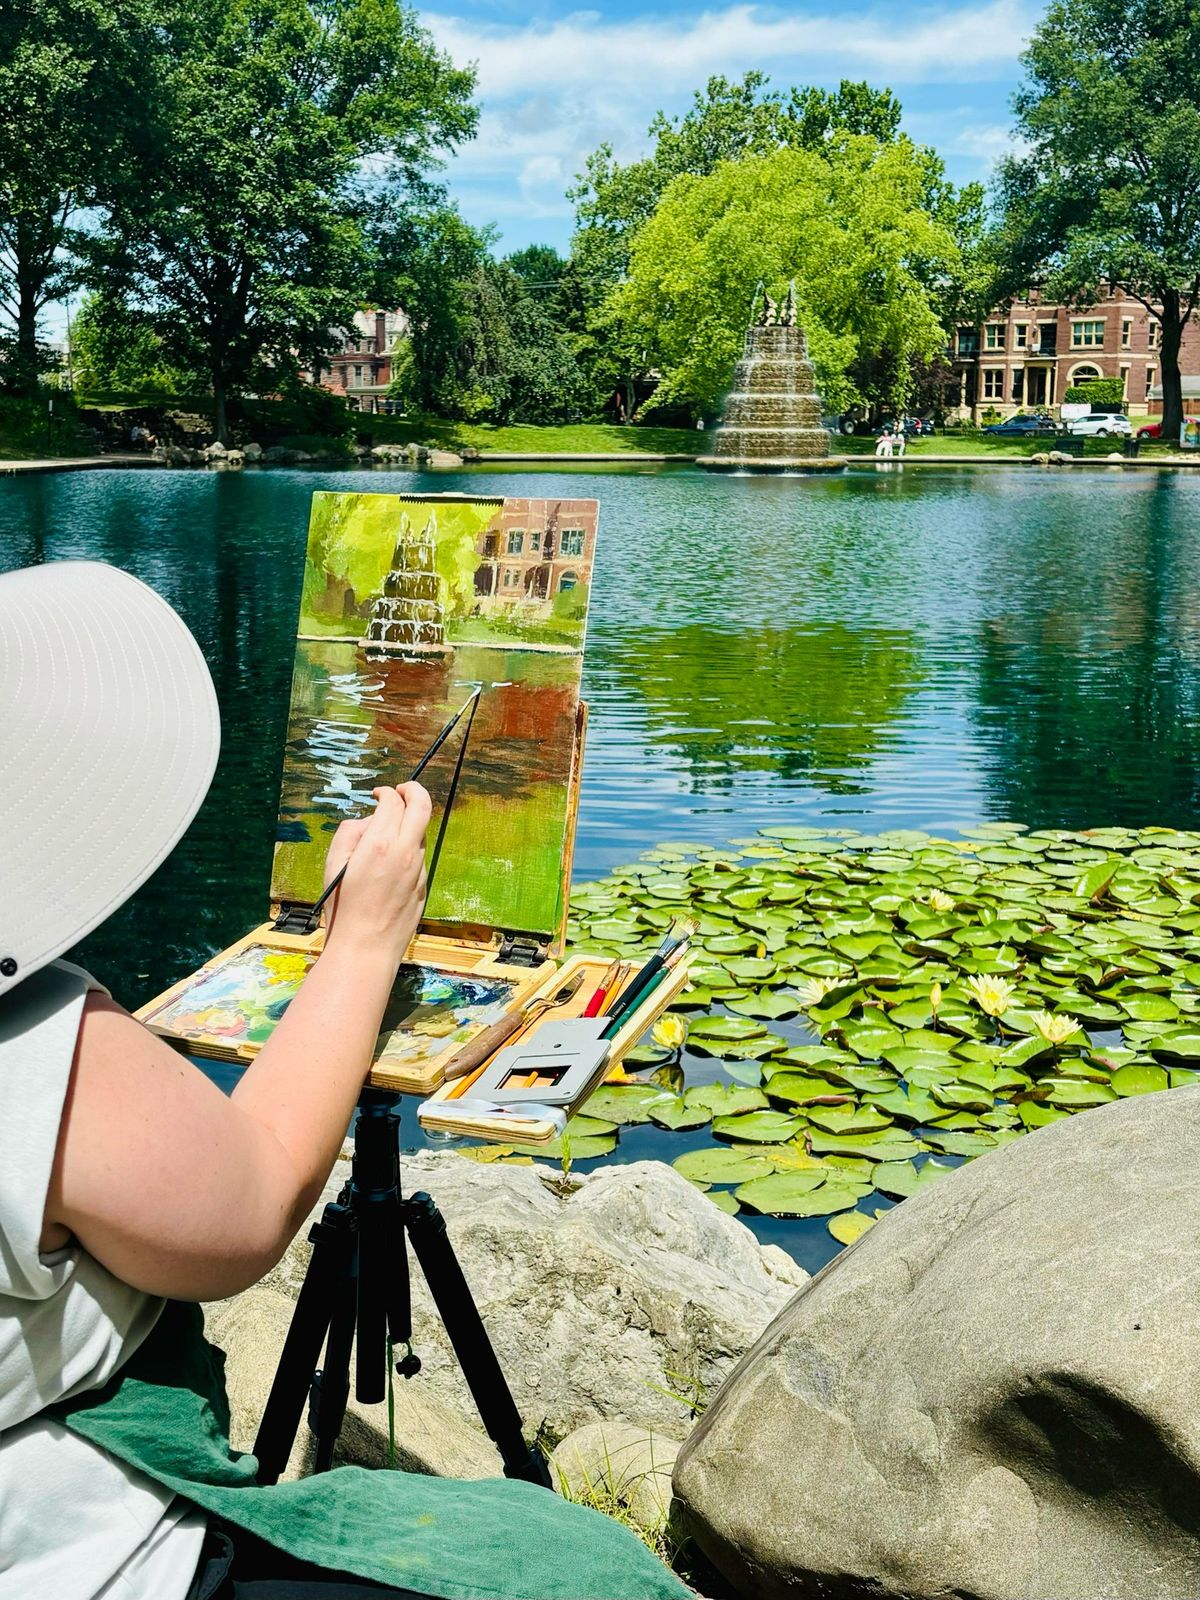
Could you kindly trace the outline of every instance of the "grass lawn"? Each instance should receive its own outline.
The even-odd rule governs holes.
[[[412,442],[458,450],[471,446],[485,453],[576,454],[702,454],[708,436],[694,429],[658,428],[639,425],[626,426],[590,423],[543,426],[522,424],[492,425],[424,418],[379,417],[363,417],[361,432],[370,434],[375,442]]]

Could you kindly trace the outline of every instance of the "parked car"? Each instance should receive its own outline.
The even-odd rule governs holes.
[[[1160,440],[1162,433],[1162,425],[1160,421],[1141,427],[1137,432],[1137,439],[1142,440]],[[1200,426],[1200,419],[1189,417],[1184,419],[1186,425]]]
[[[1056,433],[1056,429],[1053,419],[1047,414],[1018,414],[1000,423],[989,426],[981,430],[984,435],[1003,436],[1031,436]]]
[[[1067,423],[1064,431],[1072,436],[1093,437],[1106,437],[1115,436],[1132,437],[1133,430],[1128,418],[1120,413],[1093,413],[1089,415],[1070,419]]]

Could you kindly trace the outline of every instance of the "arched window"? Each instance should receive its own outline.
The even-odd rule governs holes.
[[[578,580],[578,573],[568,570],[561,575],[558,586],[559,592],[567,592],[577,586]]]
[[[1097,367],[1089,363],[1082,363],[1073,368],[1069,378],[1070,384],[1078,384],[1101,379],[1102,375]]]

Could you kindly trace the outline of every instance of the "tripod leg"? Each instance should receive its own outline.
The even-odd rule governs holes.
[[[324,1472],[332,1466],[334,1448],[342,1427],[350,1391],[350,1367],[355,1328],[355,1305],[348,1286],[335,1307],[330,1324],[324,1366],[313,1386],[313,1404],[310,1408],[310,1423],[316,1435],[315,1471]]]
[[[444,1219],[429,1194],[421,1192],[402,1202],[403,1216],[413,1247],[485,1427],[502,1456],[506,1476],[523,1479],[548,1487],[550,1483],[548,1468],[540,1453],[525,1443],[520,1416],[447,1232]]]
[[[309,1236],[314,1247],[253,1449],[259,1463],[258,1477],[261,1484],[275,1484],[287,1463],[339,1294],[348,1297],[355,1245],[351,1212],[346,1205],[336,1202],[326,1206],[321,1221],[313,1226]]]

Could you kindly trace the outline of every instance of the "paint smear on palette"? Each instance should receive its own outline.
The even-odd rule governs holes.
[[[264,1045],[296,993],[316,957],[251,945],[220,966],[200,973],[180,994],[143,1020],[186,1040],[215,1044],[232,1051]],[[504,980],[451,973],[418,964],[400,967],[380,1033],[376,1059],[393,1067],[418,1068],[438,1058],[450,1046],[461,1046],[508,1011],[515,985]]]

